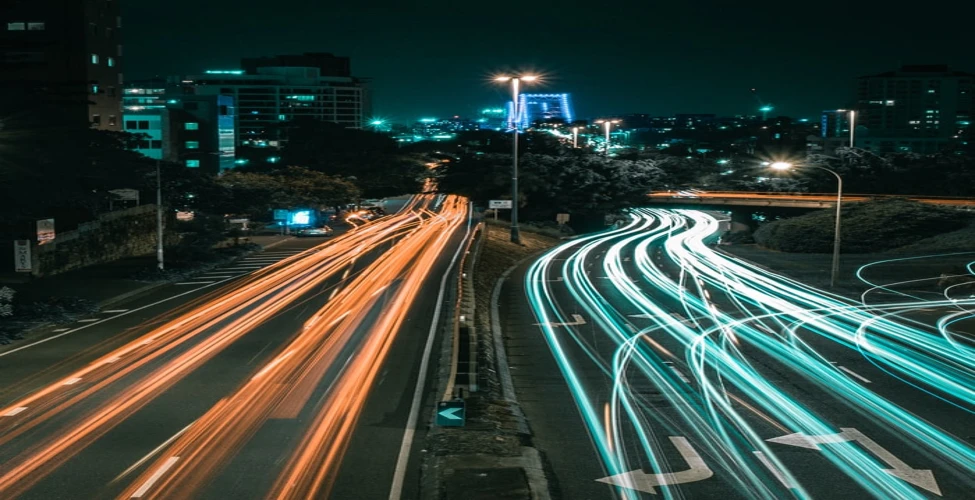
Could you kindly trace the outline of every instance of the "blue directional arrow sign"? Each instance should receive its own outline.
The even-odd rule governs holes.
[[[437,425],[442,426],[464,426],[466,416],[464,400],[454,400],[452,401],[442,401],[438,403],[436,418]]]

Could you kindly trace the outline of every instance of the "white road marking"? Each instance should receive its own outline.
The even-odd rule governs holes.
[[[197,282],[180,282],[173,284],[179,286],[200,285],[210,284],[215,283],[212,281],[201,281]]]
[[[83,319],[77,320],[77,322],[82,323],[89,323],[99,321],[101,320],[98,318],[85,318],[87,319]]]
[[[713,473],[687,440],[681,436],[670,436],[669,438],[690,467],[684,471],[655,474],[649,474],[639,469],[598,479],[596,481],[656,495],[655,487],[701,481],[712,477]]]
[[[872,383],[870,380],[845,367],[843,366],[838,366],[838,368],[854,378],[856,378],[865,383]]]
[[[332,300],[339,290],[338,288],[334,288],[330,294],[328,298],[328,300]]]
[[[116,362],[121,358],[118,356],[114,356],[112,357],[107,359],[102,363],[105,364],[111,364]]]
[[[194,421],[175,434],[134,464],[124,471],[112,481],[113,483],[124,477],[143,464],[156,454],[175,440],[193,425],[197,421]]]
[[[127,312],[129,310],[127,309],[113,309],[111,310],[105,310],[100,312],[105,313],[111,314]]]
[[[670,366],[671,369],[682,381],[686,383],[690,383],[691,381],[679,370],[675,367],[674,366]]]
[[[295,351],[291,350],[284,354],[274,359],[255,375],[251,378],[254,380],[262,376],[271,370],[276,366],[292,355]]]
[[[161,477],[166,472],[179,460],[179,457],[173,456],[168,459],[132,494],[131,498],[141,498]]]
[[[788,477],[761,451],[753,451],[755,455],[780,483],[787,488],[791,489],[798,488],[799,485],[795,483],[792,479]]]
[[[13,408],[0,416],[9,417],[14,416],[26,410],[28,408],[26,407],[15,407],[17,408]]]
[[[58,335],[54,335],[4,352],[0,352],[0,358],[62,337],[89,327],[122,317],[144,309],[150,308],[180,297],[191,294],[198,293],[198,288],[187,292],[183,292],[175,295],[137,308],[118,315],[102,319],[96,323],[92,323],[79,327],[65,331],[62,330]],[[221,280],[214,284],[224,283],[227,280]],[[203,288],[213,286],[214,285],[207,285]]]
[[[52,330],[57,333],[69,331],[71,329],[69,328],[60,328],[58,329]]]
[[[411,407],[396,463],[388,500],[397,500],[401,498],[410,451],[413,443],[420,408],[425,391],[426,376],[440,318],[448,278],[471,232],[470,213],[466,232],[455,252],[441,280],[435,308],[420,364]]]
[[[66,380],[62,385],[72,385],[82,380],[80,377],[74,377]]]

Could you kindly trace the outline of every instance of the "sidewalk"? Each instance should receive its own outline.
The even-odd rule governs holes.
[[[48,277],[34,278],[24,275],[13,277],[4,276],[0,280],[0,286],[8,286],[16,291],[15,303],[26,303],[47,300],[56,297],[74,297],[88,300],[103,308],[170,282],[165,280],[151,282],[132,279],[140,271],[152,269],[156,266],[156,255],[145,255],[91,266]],[[265,249],[290,240],[292,236],[272,235],[250,236],[250,242],[260,245]],[[241,244],[246,243],[242,237]]]

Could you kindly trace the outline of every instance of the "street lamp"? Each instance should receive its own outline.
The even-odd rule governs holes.
[[[620,120],[597,120],[593,123],[604,124],[605,134],[605,143],[606,141],[605,152],[608,157],[610,145],[610,133],[612,125],[620,123]]]
[[[578,137],[579,127],[572,127],[573,139],[573,148],[578,148]]]
[[[520,119],[519,108],[519,85],[521,81],[530,82],[537,80],[539,78],[534,75],[522,75],[518,76],[499,76],[494,79],[498,82],[511,82],[513,100],[512,101],[512,108],[511,121],[513,133],[512,196],[511,229],[510,241],[519,245],[521,243],[518,225],[518,153],[518,146],[519,124]]]
[[[851,150],[854,146],[855,132],[855,125],[856,111],[850,109],[849,114],[850,138],[850,142],[849,146]]]
[[[836,177],[838,183],[837,192],[833,252],[830,287],[835,288],[839,272],[840,251],[841,237],[841,214],[842,192],[842,179],[840,175],[831,169],[817,165],[804,165],[801,167],[806,167],[815,168],[829,172]],[[770,164],[769,167],[774,169],[784,171],[797,167],[789,162],[781,161],[777,161]]]

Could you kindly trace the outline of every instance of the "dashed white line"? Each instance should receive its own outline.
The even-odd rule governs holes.
[[[199,281],[197,282],[179,282],[174,284],[174,285],[179,286],[200,285],[211,284],[215,282],[213,281]]]
[[[128,311],[128,309],[113,309],[111,310],[105,310],[100,312],[105,313],[112,314],[119,313],[123,313]]]
[[[64,381],[62,385],[72,385],[82,380],[80,377],[74,377],[68,379]]]
[[[166,472],[179,460],[179,456],[173,456],[168,459],[132,494],[131,498],[141,498],[161,477]]]
[[[26,410],[28,408],[26,407],[15,407],[1,415],[0,416],[9,417],[14,416]]]
[[[53,330],[53,332],[57,333],[64,332],[65,332],[71,329],[69,328],[61,328]]]
[[[865,383],[872,383],[870,380],[847,368],[843,366],[838,366],[838,368],[846,373],[851,376],[856,378]]]
[[[110,364],[114,363],[120,359],[120,357],[119,356],[115,356],[105,360],[102,364]]]
[[[95,322],[100,320],[100,318],[85,318],[87,319],[83,319],[77,320],[77,322],[82,323],[88,323]]]
[[[670,366],[671,369],[682,381],[686,383],[690,383],[691,381],[679,370],[675,367],[674,366]]]

